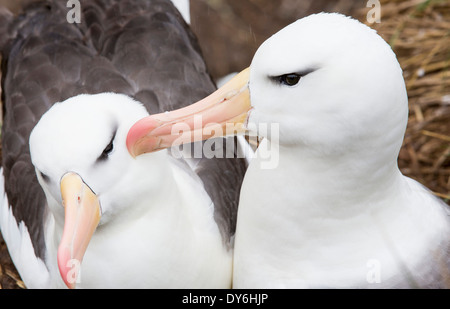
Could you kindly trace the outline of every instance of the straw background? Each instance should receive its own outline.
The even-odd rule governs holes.
[[[320,11],[339,12],[350,15],[373,28],[391,45],[403,69],[409,97],[410,116],[403,147],[399,157],[399,166],[403,173],[421,182],[450,205],[450,74],[449,70],[450,58],[450,0],[407,0],[381,1],[381,23],[368,24],[366,16],[370,9],[366,7],[367,0],[353,1],[348,0],[332,1],[318,0],[314,1],[286,0],[191,0],[192,29],[197,34],[212,76],[218,78],[232,72],[236,72],[248,67],[255,51],[264,40],[288,24],[304,16]],[[0,288],[25,288],[10,259],[5,245],[0,235]],[[17,0],[0,0],[0,6],[6,6],[18,13],[23,1]]]

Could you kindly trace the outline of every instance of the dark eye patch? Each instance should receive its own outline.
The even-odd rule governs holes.
[[[279,83],[288,86],[294,86],[298,84],[302,76],[298,74],[294,73],[290,74],[288,74],[280,76],[279,79]]]
[[[275,76],[271,77],[272,80],[278,84],[291,87],[295,86],[300,82],[301,78],[305,77],[305,76],[314,71],[316,70],[314,69],[309,69],[301,72],[284,74],[279,76]]]
[[[101,162],[106,161],[113,150],[114,148],[114,142],[116,134],[117,131],[114,131],[113,135],[109,143],[105,148],[100,156],[98,157],[97,162]]]

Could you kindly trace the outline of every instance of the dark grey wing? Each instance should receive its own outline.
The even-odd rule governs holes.
[[[116,71],[111,63],[99,56],[97,51],[87,43],[84,35],[76,25],[69,24],[66,19],[67,10],[62,2],[45,1],[33,4],[26,9],[24,14],[10,21],[5,33],[9,38],[2,48],[2,90],[3,104],[2,151],[2,163],[5,180],[5,190],[17,222],[23,221],[29,231],[36,255],[41,259],[45,258],[44,232],[43,227],[46,208],[45,196],[37,181],[33,165],[31,163],[28,140],[32,130],[43,114],[55,103],[81,93],[93,93],[111,90],[132,94],[132,86]],[[109,83],[103,81],[103,77],[107,79]],[[109,86],[114,85],[112,90]]]
[[[214,91],[215,87],[208,73],[196,39],[180,14],[169,0],[138,1],[115,1],[113,5],[103,5],[104,1],[95,1],[83,7],[86,20],[87,32],[92,35],[94,44],[102,56],[108,59],[122,75],[132,83],[134,92],[133,96],[144,104],[151,114],[179,108],[190,104]]]
[[[3,48],[10,38],[10,35],[8,29],[10,24],[14,17],[13,15],[7,8],[0,6],[0,35],[1,33],[0,40],[0,50]]]
[[[61,91],[59,84],[64,76],[60,69],[51,63],[49,54],[42,51],[51,46],[46,41],[47,28],[52,26],[49,21],[45,21],[50,14],[46,8],[31,8],[27,14],[9,22],[2,36],[10,39],[2,47],[2,86],[3,116],[2,139],[2,164],[5,181],[5,191],[17,222],[23,221],[30,234],[36,256],[44,260],[45,254],[44,232],[43,227],[46,206],[45,197],[37,181],[30,157],[28,141],[31,130],[41,116],[58,96]]]

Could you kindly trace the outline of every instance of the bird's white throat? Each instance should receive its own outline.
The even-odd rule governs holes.
[[[444,224],[437,213],[424,214],[417,210],[421,206],[408,202],[417,194],[421,194],[423,189],[410,183],[399,171],[396,165],[380,166],[378,170],[370,171],[364,168],[364,164],[351,164],[352,158],[341,158],[317,159],[311,151],[293,151],[292,147],[287,148],[280,146],[279,165],[273,169],[260,169],[258,154],[250,166],[242,187],[235,246],[236,255],[234,264],[235,286],[274,287],[338,287],[370,285],[370,265],[383,265],[382,279],[386,281],[397,272],[395,268],[407,261],[405,268],[415,267],[415,262],[422,256],[420,242],[411,242],[412,237],[417,240],[429,238],[436,230],[424,225],[423,216],[427,216],[437,224]],[[270,148],[268,140],[264,140],[260,146]],[[277,259],[276,270],[270,271]],[[373,162],[366,162],[369,169]],[[405,191],[411,196],[399,194]],[[280,203],[279,195],[284,197]]]

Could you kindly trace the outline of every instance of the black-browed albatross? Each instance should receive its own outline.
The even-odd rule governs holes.
[[[194,117],[202,119],[204,128],[218,127],[218,132],[228,122],[236,122],[232,129],[241,131],[247,128],[264,137],[256,158],[251,162],[242,186],[235,243],[233,287],[240,288],[325,288],[378,288],[382,287],[415,288],[450,288],[450,215],[448,206],[415,181],[402,175],[397,166],[397,159],[408,119],[408,101],[401,68],[391,48],[375,31],[355,20],[342,15],[321,13],[304,18],[288,26],[264,42],[255,55],[250,67],[209,97],[184,109],[143,119],[130,130],[127,144],[133,155],[162,148],[174,142],[184,142],[171,130],[174,125],[185,124],[183,135],[189,137],[189,127],[195,128]],[[277,157],[273,166],[262,168],[269,155]],[[263,128],[274,125],[272,132]],[[193,137],[209,136],[201,133]]]
[[[226,288],[231,286],[232,262],[232,245],[240,186],[246,167],[246,160],[236,158],[206,159],[175,155],[175,150],[134,159],[128,153],[125,142],[128,130],[134,122],[150,113],[169,111],[201,98],[213,91],[215,87],[208,73],[195,37],[170,0],[128,1],[97,0],[81,2],[81,24],[71,24],[65,19],[68,11],[65,1],[42,1],[29,5],[21,16],[15,17],[3,10],[0,15],[1,29],[4,116],[2,133],[3,173],[1,188],[5,189],[0,206],[0,227],[13,261],[28,288],[68,287],[93,288]]]

